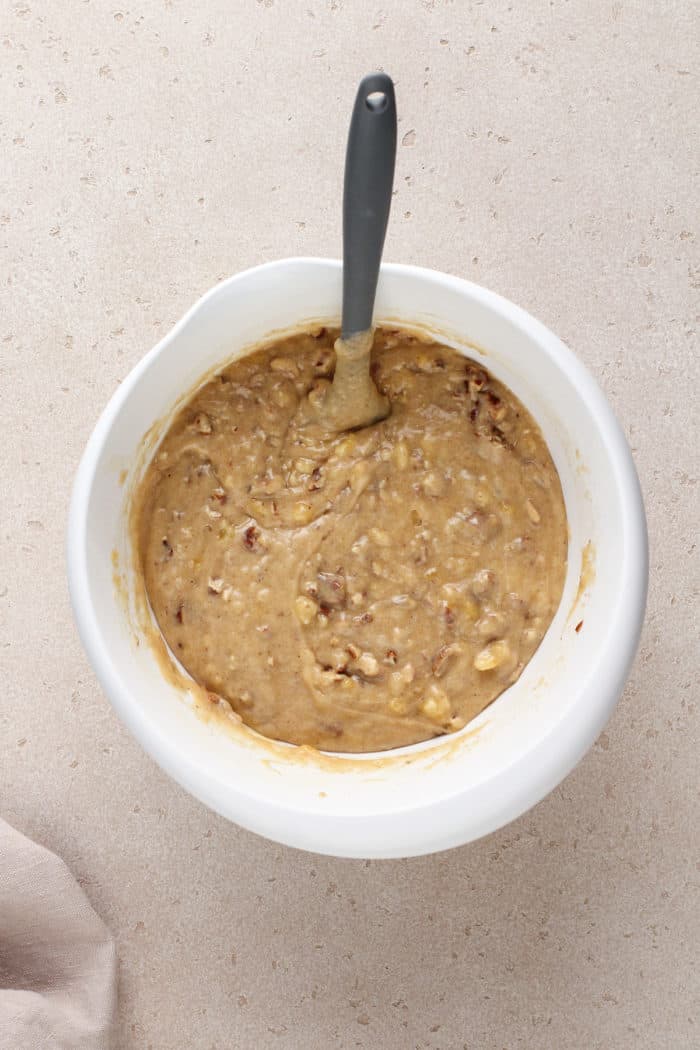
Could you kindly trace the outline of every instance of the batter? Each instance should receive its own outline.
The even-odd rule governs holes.
[[[318,409],[327,398],[335,364],[335,332],[291,335],[233,363],[205,385],[178,414],[147,471],[136,504],[140,557],[151,607],[171,651],[198,682],[227,701],[247,724],[270,738],[336,751],[371,753],[457,731],[515,681],[541,641],[560,602],[566,568],[567,538],[565,509],[558,475],[537,425],[516,397],[480,366],[451,349],[398,329],[376,331],[371,374],[392,409],[389,417],[355,432],[340,432],[323,425]]]

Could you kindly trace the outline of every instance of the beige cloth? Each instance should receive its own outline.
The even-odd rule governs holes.
[[[111,935],[90,905],[63,861],[51,852],[32,842],[0,819],[0,1050],[105,1050],[109,1047],[116,992],[116,955]]]

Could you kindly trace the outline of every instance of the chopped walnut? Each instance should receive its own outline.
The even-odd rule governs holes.
[[[496,576],[492,571],[485,569],[481,569],[474,574],[471,585],[472,591],[477,597],[484,597],[491,594],[494,589],[496,581]]]
[[[433,658],[431,666],[433,675],[438,678],[443,677],[447,672],[457,656],[462,652],[462,647],[455,643],[447,645],[443,645],[438,651]]]
[[[319,572],[317,578],[317,590],[320,601],[330,609],[344,607],[346,600],[346,583],[345,576],[339,572],[334,573],[328,572]]]
[[[252,552],[258,550],[259,545],[260,531],[256,526],[251,524],[244,530],[243,537],[243,544],[246,549]]]

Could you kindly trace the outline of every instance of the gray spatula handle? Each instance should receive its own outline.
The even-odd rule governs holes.
[[[342,337],[346,338],[371,327],[378,275],[390,209],[395,163],[397,130],[394,88],[390,77],[382,72],[363,77],[358,90],[351,121],[346,154],[343,211],[343,288]]]

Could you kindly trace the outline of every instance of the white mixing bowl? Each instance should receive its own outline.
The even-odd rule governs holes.
[[[225,726],[200,714],[201,692],[166,671],[137,612],[138,588],[126,519],[131,491],[179,403],[209,371],[276,333],[309,324],[338,322],[341,293],[341,264],[319,259],[289,259],[248,270],[212,288],[136,367],[117,390],[91,435],[76,477],[69,519],[68,564],[73,609],[84,646],[110,702],[149,754],[187,790],[227,818],[279,842],[314,851],[348,857],[399,857],[439,851],[492,832],[528,809],[561,781],[590,747],[612,712],[635,654],[644,613],[648,569],[645,519],[637,476],[625,438],[599,388],[577,358],[544,326],[507,300],[469,282],[426,269],[395,265],[382,267],[375,320],[423,328],[481,362],[517,394],[541,426],[562,480],[570,531],[568,570],[562,603],[543,642],[517,682],[459,734],[380,755],[332,756],[265,740],[244,726]]]

